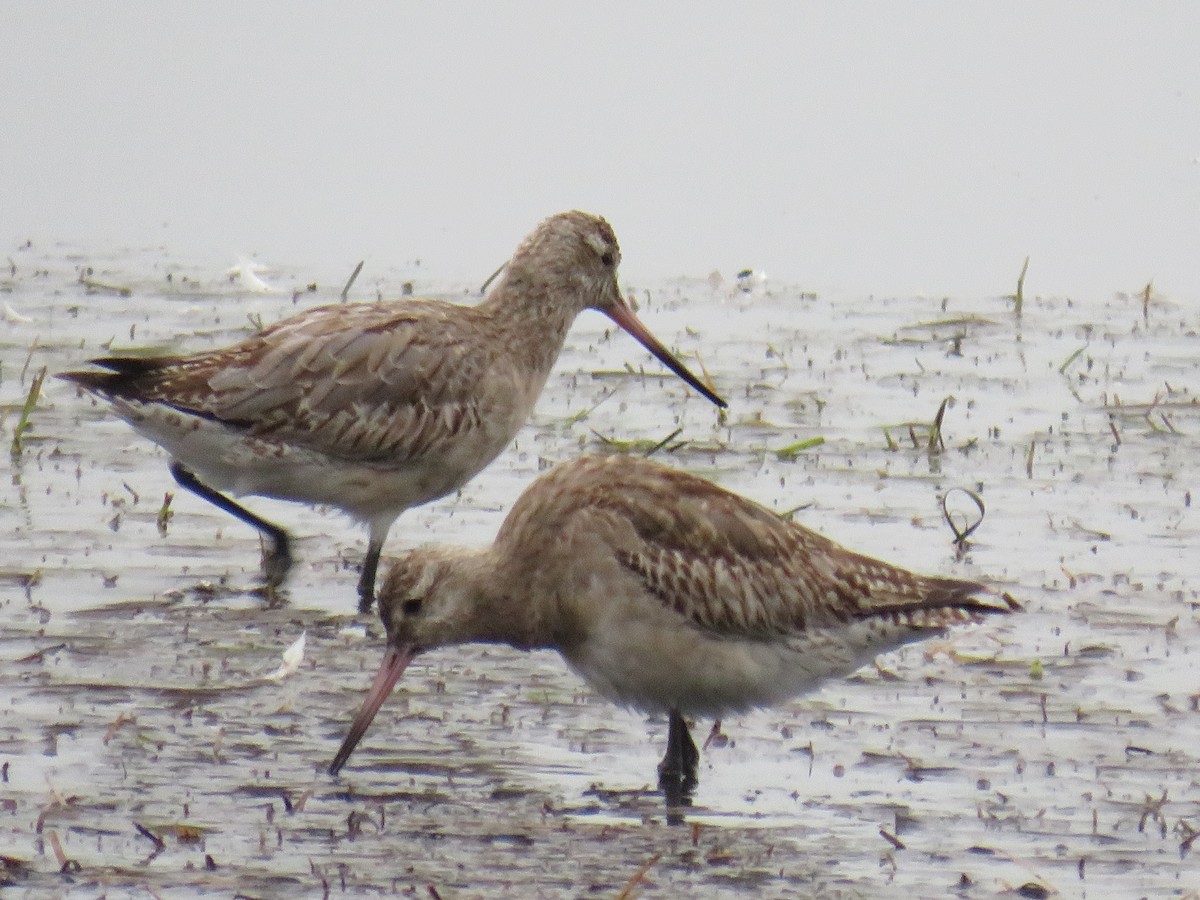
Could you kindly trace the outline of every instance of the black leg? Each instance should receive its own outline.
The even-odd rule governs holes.
[[[697,770],[700,757],[699,752],[682,717],[676,714],[678,726],[681,731],[681,754],[683,765],[682,771],[685,779],[691,781],[693,788],[697,782]]]
[[[361,576],[358,584],[359,606],[359,613],[369,612],[375,597],[375,583],[378,565],[383,545],[383,539],[372,537],[369,541],[367,552],[363,563]]]
[[[288,535],[282,528],[257,516],[234,501],[201,482],[193,472],[176,461],[172,461],[170,468],[171,473],[180,486],[196,494],[244,523],[256,528],[267,540],[270,545],[265,555],[263,566],[266,583],[270,587],[276,587],[283,582],[292,564]]]
[[[684,719],[677,711],[671,711],[669,719],[668,744],[667,751],[659,767],[660,775],[676,777],[695,782],[699,757],[699,753]]]
[[[668,811],[668,823],[673,824],[682,824],[682,816],[671,810],[690,805],[690,797],[698,783],[697,772],[699,753],[682,716],[674,709],[669,716],[668,744],[666,753],[659,767],[659,785],[664,794]]]

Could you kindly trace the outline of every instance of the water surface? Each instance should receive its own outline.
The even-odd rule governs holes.
[[[618,894],[627,887],[662,894],[797,896],[962,895],[1168,896],[1196,890],[1191,838],[1199,830],[1196,514],[1200,323],[1194,308],[1165,296],[1026,297],[1019,318],[1010,297],[821,296],[771,281],[744,295],[728,279],[635,284],[643,319],[731,401],[723,418],[594,312],[581,316],[534,416],[513,446],[458,495],[405,514],[393,530],[388,550],[430,542],[486,543],[521,490],[545,467],[616,440],[655,443],[680,430],[657,456],[752,497],[854,548],[921,571],[991,580],[1024,602],[1027,612],[906,649],[812,697],[726,721],[703,754],[700,786],[684,826],[668,825],[652,785],[667,726],[600,701],[553,654],[480,647],[439,650],[414,664],[339,780],[324,773],[380,657],[381,627],[352,611],[365,532],[338,514],[256,499],[248,505],[295,531],[297,560],[285,604],[270,609],[257,593],[259,541],[252,531],[174,486],[161,453],[68,384],[47,380],[20,453],[0,481],[0,853],[13,896],[384,893],[433,888],[442,896]],[[34,245],[13,253],[14,271],[0,279],[0,400],[7,446],[34,374],[135,345],[194,350],[227,343],[300,308],[335,300],[341,283],[310,290],[303,266],[266,273],[282,293],[260,294],[158,248],[126,248],[104,256],[72,247]],[[977,491],[988,511],[964,558],[956,557],[939,499],[955,486]],[[308,648],[301,670],[280,682],[265,679],[301,632]],[[405,272],[372,272],[356,296],[398,296]],[[417,283],[418,291],[475,302],[472,287]],[[927,427],[946,398],[942,448],[930,453]],[[81,265],[93,282],[129,289],[129,296],[81,284]],[[164,534],[157,525],[165,493],[175,493]],[[824,443],[792,454],[778,452],[818,436]]]

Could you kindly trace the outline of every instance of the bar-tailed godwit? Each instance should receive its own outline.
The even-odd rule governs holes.
[[[533,483],[515,503],[491,546],[480,550],[428,548],[413,551],[393,563],[380,592],[379,608],[389,638],[383,663],[329,771],[335,775],[345,763],[408,664],[418,654],[445,646],[471,642],[504,643],[520,649],[554,648],[600,694],[620,704],[669,717],[668,743],[659,778],[667,797],[685,797],[694,785],[698,754],[683,717],[722,715],[777,703],[814,688],[824,680],[852,672],[878,654],[958,625],[1020,608],[1015,601],[976,582],[918,575],[848,550],[706,480],[638,457],[581,458],[560,465]]]
[[[614,232],[604,219],[576,211],[550,217],[523,241],[484,300],[472,308],[432,300],[325,306],[305,311],[232,346],[183,356],[101,358],[92,362],[110,371],[67,372],[59,375],[108,401],[116,414],[172,455],[171,472],[179,483],[260,531],[267,540],[264,567],[268,586],[280,585],[292,563],[287,533],[221,493],[262,496],[338,507],[369,526],[369,543],[358,587],[361,609],[370,606],[379,556],[390,527],[402,511],[452,493],[481,471],[510,443],[531,412],[575,318],[587,307],[605,313],[680,377],[718,406],[726,405],[651,335],[622,296],[616,279],[620,253]]]

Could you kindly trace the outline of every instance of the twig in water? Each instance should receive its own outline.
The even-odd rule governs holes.
[[[1151,298],[1153,279],[1151,279],[1146,285],[1143,291],[1143,313],[1144,323],[1148,326],[1149,313],[1149,309]]]
[[[126,712],[122,711],[117,717],[109,726],[101,742],[106,746],[108,745],[118,730],[127,724],[136,723],[136,718],[132,715]]]
[[[61,843],[55,830],[51,830],[47,832],[47,836],[58,863],[61,869],[65,869],[68,860],[62,848]]]
[[[906,845],[898,838],[883,828],[879,828],[879,834],[895,848],[895,849],[900,850],[906,849]]]
[[[341,292],[341,299],[343,303],[347,302],[348,294],[351,287],[360,273],[364,265],[364,261],[360,260],[350,276]]]
[[[1027,454],[1026,463],[1026,468],[1027,478],[1032,479],[1033,475],[1033,463],[1036,441],[1036,437],[1031,440]]]
[[[149,829],[140,823],[134,821],[133,823],[138,833],[142,836],[153,842],[157,850],[161,851],[165,849],[165,843],[162,838],[155,834]]]
[[[942,498],[942,509],[944,519],[954,534],[953,541],[956,547],[957,553],[961,556],[967,548],[967,539],[982,523],[986,514],[985,504],[980,496],[973,491],[964,488],[956,487],[946,492]],[[948,499],[955,492],[961,492],[973,501],[978,510],[978,518],[972,523],[961,529],[955,521],[948,507]]]
[[[638,869],[628,881],[618,895],[617,900],[632,900],[639,892],[639,887],[643,883],[643,879],[647,872],[658,862],[662,855],[661,853],[655,853],[642,865]]]

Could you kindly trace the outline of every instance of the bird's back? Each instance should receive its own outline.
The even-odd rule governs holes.
[[[573,459],[538,480],[515,505],[497,537],[496,548],[509,559],[546,559],[535,548],[561,547],[551,562],[582,596],[574,596],[575,638],[563,654],[599,691],[620,702],[651,710],[674,709],[711,714],[769,704],[810,689],[827,677],[848,673],[879,653],[958,624],[1017,608],[1014,602],[973,581],[922,576],[852,552],[704,479],[639,458],[617,456]],[[551,580],[544,571],[529,571],[529,581]]]
[[[490,339],[491,318],[477,309],[432,301],[330,306],[309,310],[229,347],[184,356],[107,358],[94,361],[102,370],[63,373],[62,377],[111,402],[115,412],[217,488],[340,506],[367,518],[378,504],[396,511],[455,491],[487,464],[509,443],[526,418],[542,382],[517,369],[503,341]]]

